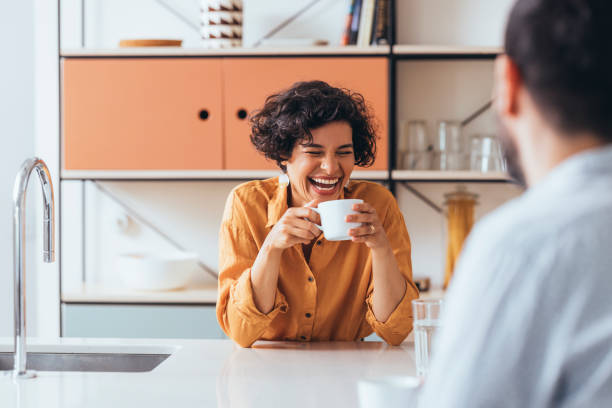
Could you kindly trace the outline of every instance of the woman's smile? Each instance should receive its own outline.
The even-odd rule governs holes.
[[[318,128],[311,130],[312,140],[296,145],[293,150],[291,158],[287,162],[287,174],[290,180],[291,192],[291,206],[302,206],[314,200],[327,201],[340,198],[343,187],[350,176],[354,167],[355,158],[352,140],[352,128],[346,121],[338,121],[325,124]]]
[[[319,195],[327,196],[331,196],[339,192],[339,188],[341,187],[341,177],[335,177],[331,178],[325,177],[311,177],[307,179],[309,180],[315,193]]]

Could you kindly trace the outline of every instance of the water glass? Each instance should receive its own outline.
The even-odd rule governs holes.
[[[429,146],[429,140],[426,129],[426,124],[424,120],[411,120],[404,123],[405,128],[403,134],[406,135],[407,139],[405,143],[405,151],[414,152],[423,152],[428,150]]]
[[[443,301],[440,299],[414,299],[412,303],[414,317],[413,324],[415,351],[416,373],[418,377],[426,377],[429,371],[432,354],[432,347],[435,343],[435,339],[440,327],[440,316],[442,309]]]
[[[467,154],[460,152],[434,152],[432,159],[432,169],[444,171],[456,171],[468,169],[467,168],[469,164],[468,160],[470,158]]]
[[[484,172],[494,172],[503,171],[504,169],[503,157],[500,146],[496,137],[492,135],[474,135],[471,140],[470,163],[470,169],[472,170]]]
[[[402,169],[415,170],[431,170],[432,154],[428,151],[423,152],[408,152],[401,154],[402,159],[398,163],[398,167]]]
[[[434,145],[434,150],[437,152],[452,153],[461,153],[465,152],[467,146],[466,145],[464,135],[461,128],[461,123],[457,121],[450,121],[446,120],[438,122],[438,133]]]
[[[430,168],[430,142],[427,133],[425,120],[411,120],[402,122],[401,130],[397,142],[397,169],[425,170]]]

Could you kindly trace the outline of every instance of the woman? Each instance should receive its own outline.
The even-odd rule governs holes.
[[[248,182],[236,187],[228,197],[220,232],[220,269],[217,317],[225,333],[243,347],[249,347],[258,339],[308,341],[357,340],[375,332],[389,344],[398,345],[412,329],[411,300],[419,296],[411,277],[410,242],[403,218],[395,200],[388,190],[374,182],[350,181],[354,165],[367,166],[373,163],[375,156],[375,135],[370,114],[361,95],[333,87],[321,81],[297,83],[281,93],[268,97],[263,107],[251,118],[252,132],[251,139],[256,149],[277,163],[287,177]],[[314,224],[320,224],[320,217],[311,208],[324,201],[359,197],[365,203],[353,205],[355,213],[347,216],[347,221],[361,223],[360,227],[350,229],[351,241],[327,241]]]

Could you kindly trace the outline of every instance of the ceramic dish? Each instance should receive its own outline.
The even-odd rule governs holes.
[[[154,291],[178,289],[184,287],[194,276],[196,270],[198,254],[183,252],[175,252],[155,253],[135,252],[133,253],[126,253],[118,255],[116,259],[116,267],[121,279],[122,283],[129,288],[140,290],[150,290]]]

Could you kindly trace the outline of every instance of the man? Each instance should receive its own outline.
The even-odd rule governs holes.
[[[513,174],[524,177],[528,190],[477,225],[467,241],[448,294],[442,332],[437,340],[431,375],[427,378],[420,403],[425,407],[612,407],[612,0],[518,0],[509,17],[505,40],[506,54],[496,60],[495,104],[503,130],[501,135]]]

